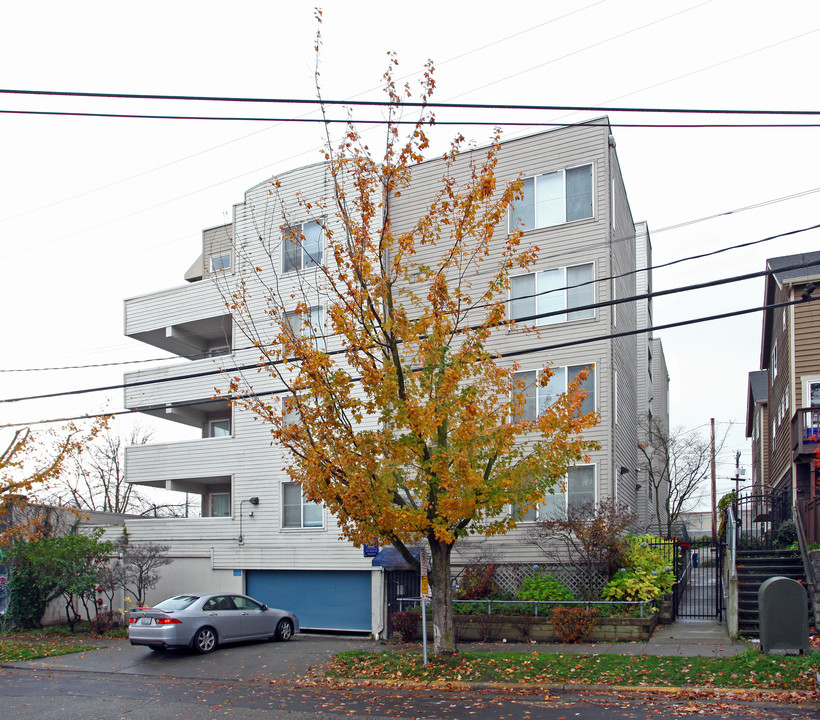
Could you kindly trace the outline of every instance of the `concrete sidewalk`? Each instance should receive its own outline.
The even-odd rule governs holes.
[[[121,675],[164,676],[205,680],[210,679],[252,681],[295,681],[312,673],[322,674],[321,668],[338,653],[345,650],[373,650],[418,649],[417,645],[383,645],[367,639],[336,636],[299,634],[291,642],[279,643],[259,642],[225,646],[208,655],[198,655],[190,651],[153,652],[143,647],[131,646],[127,640],[97,641],[96,645],[105,645],[101,649],[17,663],[7,663],[2,667],[75,672],[110,673]],[[750,643],[730,640],[724,625],[713,622],[690,621],[658,627],[649,642],[584,644],[469,643],[459,645],[460,650],[532,653],[597,654],[727,657],[744,652]]]
[[[632,656],[638,655],[727,657],[743,653],[752,643],[745,641],[732,640],[729,636],[725,624],[711,621],[693,621],[677,621],[670,625],[658,625],[651,639],[645,642],[581,644],[539,643],[535,644],[507,643],[481,643],[459,644],[459,650],[522,652],[531,652],[585,654],[616,654]]]

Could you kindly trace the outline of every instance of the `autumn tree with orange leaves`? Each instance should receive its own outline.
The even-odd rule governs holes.
[[[30,494],[35,491],[42,492],[61,476],[69,459],[80,456],[90,443],[107,424],[107,418],[101,418],[85,429],[71,422],[64,428],[38,432],[23,428],[10,432],[0,453],[0,549],[17,540],[27,540],[37,538],[45,531],[48,515],[32,509],[28,506]]]
[[[507,211],[521,191],[520,179],[498,187],[495,175],[500,149],[498,132],[479,163],[462,151],[463,137],[456,138],[444,160],[440,184],[427,203],[427,210],[408,227],[397,227],[392,212],[399,196],[410,187],[412,171],[421,161],[433,115],[424,108],[404,139],[397,121],[409,89],[395,87],[392,64],[384,79],[390,102],[383,155],[374,157],[354,124],[348,124],[342,142],[333,143],[328,122],[325,158],[331,191],[325,199],[301,197],[291,214],[316,219],[312,229],[291,222],[279,181],[271,182],[270,201],[280,214],[272,232],[260,232],[258,246],[235,246],[240,279],[226,299],[239,328],[262,353],[260,366],[283,391],[278,397],[254,391],[254,377],[235,377],[230,390],[269,425],[274,442],[286,449],[286,469],[308,500],[326,505],[336,517],[341,535],[358,545],[375,541],[392,544],[413,568],[420,569],[413,548],[421,543],[429,547],[435,654],[455,653],[450,557],[456,543],[472,533],[487,536],[508,532],[516,523],[506,510],[511,503],[524,510],[537,504],[593,446],[581,433],[597,422],[597,415],[581,413],[583,374],[533,422],[515,421],[524,406],[524,389],[512,380],[516,365],[493,350],[494,335],[516,331],[506,306],[511,271],[528,268],[538,259],[537,248],[523,248],[521,230],[506,231]],[[282,241],[305,257],[313,267],[287,286],[281,267]],[[429,101],[434,85],[430,63],[421,83],[421,101]],[[316,296],[323,297],[323,318],[314,309]],[[546,367],[538,379],[544,387],[552,374]]]

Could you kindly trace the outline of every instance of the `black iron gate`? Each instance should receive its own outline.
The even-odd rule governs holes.
[[[387,571],[385,580],[386,586],[387,614],[387,637],[391,637],[393,629],[392,624],[392,613],[402,610],[399,598],[418,598],[421,592],[420,583],[420,577],[418,571],[399,569],[391,569]]]
[[[722,620],[723,608],[722,576],[721,571],[724,545],[720,542],[714,543],[709,539],[688,543],[678,543],[676,546],[674,571],[677,581],[673,591],[673,613],[676,618],[694,618]]]

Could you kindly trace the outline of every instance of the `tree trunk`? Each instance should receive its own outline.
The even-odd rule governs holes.
[[[431,570],[428,578],[431,588],[434,637],[433,642],[433,654],[438,655],[448,655],[456,653],[455,632],[452,599],[452,589],[450,575],[452,545],[439,542],[433,539],[429,541],[431,556]]]

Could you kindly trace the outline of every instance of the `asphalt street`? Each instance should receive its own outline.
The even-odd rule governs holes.
[[[271,683],[178,679],[118,673],[112,675],[61,671],[43,671],[14,668],[0,670],[0,705],[3,717],[15,720],[169,720],[179,718],[248,720],[262,718],[324,718],[331,720],[354,717],[381,720],[589,720],[681,719],[710,717],[727,718],[817,719],[817,708],[782,705],[775,702],[739,703],[693,697],[671,697],[617,693],[592,695],[582,692],[555,694],[488,691],[455,692],[394,688],[301,686],[297,683]]]
[[[368,639],[299,635],[287,643],[248,643],[225,647],[203,657],[189,651],[156,652],[121,641],[107,641],[102,649],[26,662],[6,664],[0,668],[0,717],[4,720],[84,720],[210,718],[358,718],[414,720],[619,720],[641,718],[791,718],[795,720],[820,716],[817,705],[792,705],[775,698],[735,700],[689,692],[678,695],[656,692],[594,692],[581,688],[558,692],[498,688],[467,691],[368,684],[328,685],[323,682],[323,666],[340,650],[381,647]]]

